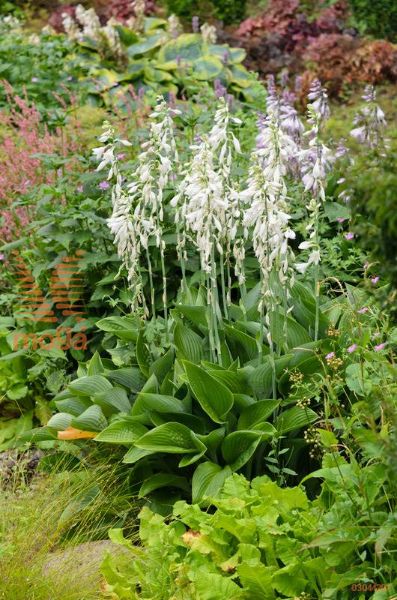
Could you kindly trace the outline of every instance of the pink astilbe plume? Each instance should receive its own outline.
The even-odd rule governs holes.
[[[8,108],[0,111],[0,139],[1,143],[0,152],[0,214],[2,223],[0,227],[0,241],[10,241],[29,221],[30,209],[25,206],[12,211],[9,206],[18,198],[44,183],[52,183],[57,174],[45,168],[37,154],[54,154],[66,156],[71,147],[59,130],[51,132],[42,124],[39,111],[24,98],[17,96],[8,82],[1,82],[7,91],[8,101]]]

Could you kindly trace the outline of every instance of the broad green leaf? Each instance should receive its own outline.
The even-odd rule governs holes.
[[[136,345],[136,356],[139,367],[142,373],[147,377],[149,377],[150,373],[151,356],[144,339],[144,331],[142,328],[139,333]]]
[[[95,395],[93,398],[94,403],[101,407],[106,417],[118,412],[130,413],[131,405],[126,392],[123,388],[116,387],[104,393]]]
[[[233,48],[225,44],[221,45],[215,44],[217,45],[208,45],[208,53],[211,55],[216,56],[222,60],[224,59],[226,54],[228,56],[228,60],[233,63],[241,63],[246,56],[246,51],[241,48]]]
[[[238,429],[256,429],[256,426],[266,421],[269,416],[273,413],[280,404],[280,401],[268,399],[269,400],[262,400],[255,403],[244,409],[241,414],[238,421]]]
[[[132,407],[131,414],[135,416],[144,414],[152,411],[170,413],[180,413],[184,412],[184,407],[182,401],[171,396],[149,393],[140,393],[137,397]]]
[[[87,409],[79,416],[72,419],[71,425],[72,427],[80,430],[94,432],[104,430],[107,426],[107,421],[103,414],[102,410],[99,406],[93,405]]]
[[[259,398],[268,397],[272,389],[272,383],[273,371],[270,360],[270,357],[266,356],[263,363],[257,367],[250,373],[248,375],[248,381],[254,392]],[[276,376],[279,377],[287,367],[293,354],[289,354],[276,359],[275,364]]]
[[[228,466],[224,468],[212,462],[208,461],[199,465],[194,472],[192,480],[192,503],[199,503],[206,497],[213,498],[217,496],[225,481],[232,473],[231,469]]]
[[[152,364],[149,369],[149,374],[155,373],[157,379],[160,384],[164,379],[171,369],[174,361],[174,352],[173,348],[169,348],[167,352],[153,363]]]
[[[241,431],[236,431],[226,436],[222,444],[222,454],[225,460],[233,471],[236,471],[246,464],[255,451],[262,439],[262,431],[243,430]]]
[[[270,316],[270,328],[273,340],[280,347],[285,347],[285,342],[287,348],[291,349],[301,345],[312,341],[312,339],[305,328],[290,317],[288,317],[274,310]]]
[[[174,343],[181,358],[188,360],[194,363],[199,364],[203,356],[202,355],[203,341],[198,334],[180,323],[177,323],[174,330]]]
[[[190,34],[186,33],[181,35],[174,39],[163,45],[158,54],[157,58],[159,61],[164,63],[178,59],[192,64],[196,61],[201,58],[203,53],[202,48],[203,43],[201,34]]]
[[[164,32],[160,32],[151,35],[145,38],[141,41],[137,43],[133,44],[128,48],[127,52],[130,57],[133,57],[146,54],[147,53],[162,45],[164,41]]]
[[[248,72],[242,65],[238,64],[233,64],[228,70],[230,77],[231,81],[239,87],[244,89],[252,86],[254,80],[253,78],[253,74]]]
[[[300,429],[312,423],[318,419],[318,415],[314,411],[309,408],[301,408],[296,406],[282,413],[278,418],[275,425],[278,432],[281,435],[297,429]]]
[[[135,442],[135,446],[144,450],[148,450],[154,452],[161,452],[181,454],[190,453],[197,453],[197,451],[205,449],[205,447],[188,427],[176,422],[171,422],[159,426],[150,431],[145,434]]]
[[[225,333],[227,340],[235,346],[236,351],[241,358],[244,363],[255,358],[258,354],[258,346],[256,341],[254,338],[234,327],[229,325],[225,325]]]
[[[122,462],[128,464],[133,464],[137,462],[141,459],[152,454],[154,454],[154,452],[147,450],[140,449],[140,448],[133,447],[128,450],[128,451],[124,456]]]
[[[113,386],[107,379],[101,375],[94,375],[92,376],[85,376],[78,379],[70,383],[68,387],[73,393],[77,395],[88,396],[93,396],[97,394],[105,392],[113,388]]]
[[[147,428],[143,425],[130,417],[125,417],[113,422],[96,436],[94,439],[95,441],[116,444],[132,444],[143,435],[147,432]]]
[[[222,383],[231,391],[235,394],[242,394],[246,391],[247,387],[246,378],[242,372],[231,371],[231,370],[208,369],[208,372],[216,379]]]
[[[204,327],[202,328],[207,328],[208,324],[207,317],[207,310],[205,306],[185,305],[177,305],[173,310],[178,314],[184,317],[194,325]]]
[[[119,338],[126,341],[136,341],[138,337],[138,323],[136,319],[129,317],[112,316],[100,320],[96,322],[96,326],[103,331],[112,333]]]
[[[88,376],[91,376],[103,373],[104,369],[100,356],[98,352],[95,352],[91,359],[90,360],[87,366],[87,372]]]
[[[225,422],[227,416],[233,405],[234,400],[232,392],[224,385],[217,380],[203,369],[185,360],[183,363],[187,376],[189,384],[195,397],[203,409],[210,417],[215,422],[221,424]]]
[[[58,431],[62,431],[68,428],[71,424],[73,418],[71,414],[61,412],[54,415],[48,420],[47,426]]]
[[[88,398],[80,397],[73,397],[71,396],[61,400],[57,400],[54,402],[58,410],[58,411],[68,413],[73,416],[77,416],[84,412],[92,403]]]
[[[182,476],[178,476],[172,473],[158,473],[153,475],[144,481],[139,491],[138,497],[142,498],[148,495],[155,490],[164,487],[177,487],[189,492],[190,491],[190,487],[186,478]]]
[[[214,79],[218,77],[222,72],[224,67],[220,59],[215,56],[205,55],[196,60],[194,64],[194,75],[196,79],[204,81],[209,81]]]
[[[254,564],[250,561],[241,560],[241,562],[237,567],[237,573],[242,584],[252,598],[257,598],[263,600],[267,599],[271,600],[274,598],[274,594],[271,583],[272,579],[272,574],[275,568],[274,566],[266,566],[259,561]]]
[[[139,369],[131,367],[126,367],[115,370],[106,372],[106,377],[112,381],[124,386],[130,391],[137,393],[142,387],[145,381]]]

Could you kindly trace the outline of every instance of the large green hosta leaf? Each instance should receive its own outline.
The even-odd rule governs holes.
[[[135,447],[153,452],[160,452],[180,454],[201,452],[207,448],[188,427],[176,422],[171,422],[159,426],[148,432],[135,441]]]
[[[145,379],[138,368],[130,367],[125,367],[115,370],[106,372],[106,377],[112,381],[127,388],[130,392],[131,391],[135,393],[139,391],[143,386],[145,382]]]
[[[139,330],[139,323],[134,317],[124,316],[126,317],[112,316],[100,320],[96,322],[96,326],[103,331],[114,334],[117,337],[126,341],[137,341]]]
[[[96,404],[101,407],[102,410],[106,417],[118,412],[130,413],[131,405],[126,392],[123,388],[116,387],[106,392],[101,393],[94,396],[93,401]]]
[[[177,323],[174,330],[174,343],[181,358],[188,360],[194,363],[199,363],[203,357],[203,340],[199,335],[187,327],[186,327],[180,323]]]
[[[152,393],[143,393],[141,392],[136,399],[132,409],[131,414],[135,416],[141,415],[145,415],[153,411],[161,413],[184,413],[184,406],[181,400],[171,396]]]
[[[92,376],[85,376],[78,379],[70,383],[68,387],[74,394],[84,396],[93,396],[107,391],[113,388],[112,384],[105,378],[101,375],[94,375]]]
[[[158,54],[157,58],[160,62],[164,63],[181,60],[192,64],[203,56],[203,37],[199,34],[187,34],[183,34],[163,45]]]
[[[256,450],[264,435],[268,437],[272,436],[270,431],[269,434],[264,434],[260,431],[246,430],[234,432],[225,437],[221,447],[223,457],[233,471],[237,470],[244,466],[252,456]]]
[[[227,466],[223,468],[215,463],[209,461],[199,465],[196,469],[192,481],[192,503],[200,503],[206,497],[215,497],[219,492],[225,481],[232,473],[231,467]]]
[[[73,418],[70,424],[73,427],[85,431],[97,432],[101,431],[107,427],[107,421],[100,407],[96,405],[94,405],[85,410],[80,416]]]
[[[276,428],[279,434],[282,435],[294,430],[300,429],[312,423],[318,419],[318,415],[314,411],[309,408],[301,408],[296,406],[282,413],[278,418],[276,422]]]
[[[224,67],[220,59],[214,56],[204,56],[195,61],[194,66],[194,76],[199,80],[205,81],[212,80],[216,78],[221,74]]]
[[[280,404],[279,400],[266,399],[257,402],[247,407],[241,413],[238,422],[238,429],[256,429],[260,424],[265,422],[269,416],[273,413]]]
[[[112,423],[95,437],[95,441],[116,444],[132,444],[143,435],[147,432],[147,428],[132,417],[123,417]]]
[[[225,422],[227,416],[233,405],[234,401],[233,394],[230,390],[202,368],[187,361],[183,361],[184,366],[190,387],[195,397],[203,409],[210,417],[215,422],[221,424]]]
[[[182,476],[178,476],[172,473],[158,473],[153,475],[144,481],[139,491],[138,497],[142,498],[149,495],[149,494],[157,489],[165,487],[177,487],[182,489],[186,491],[190,491],[190,486],[186,478]]]

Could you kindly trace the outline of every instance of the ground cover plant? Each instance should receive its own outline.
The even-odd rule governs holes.
[[[45,29],[47,3],[2,17],[0,51],[4,61],[0,116],[1,158],[0,345],[0,596],[9,599],[73,598],[134,599],[306,598],[391,600],[396,595],[395,520],[397,429],[396,405],[395,240],[395,99],[390,87],[354,86],[394,78],[395,54],[391,32],[380,21],[376,32],[365,3],[270,2],[267,6],[228,2],[203,4],[201,15],[190,14],[189,3],[174,3],[181,21],[162,2],[99,1],[58,5]],[[263,84],[245,66],[255,57],[265,66],[261,75],[289,67]],[[381,29],[390,40],[373,39]],[[248,21],[237,24],[246,8]]]

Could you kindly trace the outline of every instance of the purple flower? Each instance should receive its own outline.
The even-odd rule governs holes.
[[[98,187],[102,190],[104,190],[109,189],[110,185],[108,181],[104,181],[100,182]]]
[[[0,261],[4,261],[5,259],[5,255],[2,253],[0,253]]]
[[[125,153],[121,153],[117,155],[117,159],[119,160],[123,160],[126,156],[126,154]],[[103,183],[108,183],[106,182],[100,182]],[[106,189],[105,187],[104,189]]]
[[[357,311],[360,314],[364,314],[369,311],[368,307],[363,307]]]
[[[374,348],[375,352],[379,352],[383,350],[385,348],[386,344],[387,343],[380,343],[382,344],[375,345]]]
[[[354,343],[352,345],[347,348],[347,352],[349,353],[353,353],[357,349],[357,345],[358,344]]]
[[[312,83],[308,94],[308,98],[311,103],[311,105],[318,117],[322,120],[326,120],[330,115],[330,111],[328,103],[328,96],[326,90],[322,87],[321,82],[316,78]]]
[[[349,232],[344,235],[344,236],[346,240],[352,240],[354,238],[354,234],[353,232]]]
[[[214,82],[214,88],[215,94],[217,98],[225,97],[225,96],[227,92],[226,88],[222,85],[219,79],[215,79]]]
[[[342,140],[340,140],[338,145],[335,151],[335,154],[336,158],[341,158],[347,154],[348,154],[348,150]]]
[[[332,359],[335,358],[335,352],[331,352],[329,353],[325,356],[325,357],[327,361]]]
[[[380,276],[375,276],[371,278],[371,283],[374,285],[376,285],[378,282],[380,278],[378,277]]]
[[[32,83],[38,83],[39,81],[40,80],[36,77],[32,77],[31,80]]]
[[[347,219],[343,217],[339,217],[335,220],[337,220],[337,222],[342,223]]]

